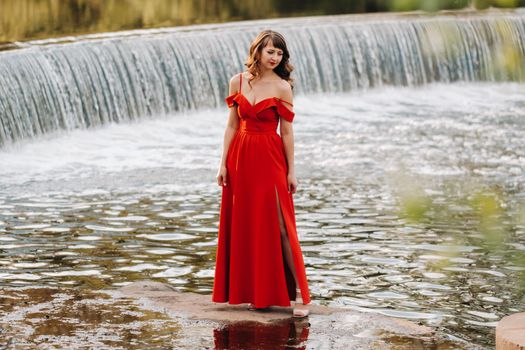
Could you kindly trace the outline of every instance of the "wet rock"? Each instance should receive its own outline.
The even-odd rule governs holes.
[[[176,292],[176,289],[166,284],[155,282],[143,281],[139,281],[120,288],[121,291],[125,293],[138,294],[146,292],[149,294],[152,292]]]
[[[0,290],[0,294],[13,298],[25,298],[31,302],[20,302],[15,309],[4,308],[0,302],[0,349],[103,349],[107,350],[128,349],[174,349],[172,338],[175,338],[180,326],[177,321],[164,313],[139,308],[133,300],[111,298],[109,294],[70,288],[61,288],[32,287]],[[78,293],[82,293],[82,298],[78,298]]]
[[[378,346],[385,349],[396,344],[409,344],[414,350],[445,342],[431,328],[405,320],[383,316],[373,313],[364,313],[342,308],[336,308],[310,304],[310,316],[305,319],[295,319],[291,317],[291,308],[283,307],[271,307],[263,311],[250,311],[247,304],[233,305],[211,302],[211,296],[192,293],[181,293],[169,286],[156,282],[143,281],[133,283],[119,289],[116,296],[132,297],[142,301],[147,306],[163,310],[180,318],[186,336],[180,337],[188,342],[192,339],[204,346],[202,335],[212,330],[215,346],[220,348],[223,343],[236,343],[242,348],[250,348],[249,341],[255,339],[270,346],[284,345],[292,341],[294,346],[307,345],[311,347],[328,346],[332,349],[345,349],[358,346]],[[189,345],[182,343],[178,346],[184,347]]]

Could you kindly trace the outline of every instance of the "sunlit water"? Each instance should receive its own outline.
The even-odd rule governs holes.
[[[519,274],[525,268],[514,260],[525,252],[525,225],[511,221],[513,235],[506,245],[505,256],[487,250],[483,237],[456,201],[473,189],[498,188],[510,213],[525,199],[525,118],[524,85],[515,84],[481,84],[477,83],[373,90],[348,94],[298,96],[295,102],[297,115],[294,125],[299,192],[294,196],[298,228],[314,303],[341,306],[419,321],[476,344],[492,345],[494,325],[504,315],[523,310],[525,305],[519,285]],[[55,134],[0,150],[0,287],[7,288],[26,286],[70,286],[91,289],[116,288],[136,280],[151,279],[169,283],[182,291],[211,294],[219,214],[220,188],[214,183],[227,113],[227,108],[160,117],[138,123],[114,125],[98,129]],[[458,212],[458,217],[416,225],[399,216],[398,191],[408,183],[423,190],[437,202]]]

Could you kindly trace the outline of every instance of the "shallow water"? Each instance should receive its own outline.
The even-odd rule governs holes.
[[[149,311],[139,307],[129,300],[115,300],[106,294],[74,289],[63,290],[57,289],[28,287],[19,289],[4,289],[0,299],[1,310],[0,319],[0,349],[18,349],[41,348],[51,349],[112,348],[141,349],[146,347],[167,348],[172,345],[174,336],[180,333],[181,325],[160,312]]]
[[[299,192],[294,196],[298,228],[314,302],[400,317],[434,326],[447,334],[467,340],[473,344],[492,345],[495,323],[504,315],[523,310],[525,305],[519,281],[525,266],[525,224],[519,215],[525,196],[524,85],[479,83],[376,90],[337,95],[300,96],[296,100],[295,139]],[[115,288],[136,280],[151,279],[169,283],[180,290],[209,294],[212,286],[220,194],[220,189],[214,182],[226,116],[226,109],[160,117],[132,124],[111,125],[102,129],[49,135],[29,143],[20,143],[0,150],[0,286],[70,286],[94,291],[104,288]],[[496,191],[505,210],[500,222],[511,232],[502,249],[491,251],[471,209],[461,200],[478,189]],[[437,205],[425,220],[414,222],[402,217],[398,200],[407,189],[422,191]],[[439,208],[447,208],[447,216],[440,215]]]

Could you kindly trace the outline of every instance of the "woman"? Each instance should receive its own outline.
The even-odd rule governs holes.
[[[302,254],[297,236],[294,207],[292,194],[296,192],[297,184],[294,165],[294,147],[292,123],[294,116],[292,108],[292,90],[290,74],[293,68],[289,63],[289,54],[283,35],[267,29],[260,33],[251,45],[247,62],[247,71],[236,75],[230,81],[229,94],[226,101],[231,110],[224,137],[224,143],[221,163],[217,176],[218,185],[222,187],[222,194],[216,266],[212,300],[216,302],[228,302],[232,304],[251,303],[251,309],[260,309],[272,306],[290,306],[290,300],[295,300],[293,314],[296,318],[308,316],[308,309],[302,305],[309,304],[310,299]],[[280,135],[275,131],[280,122]]]

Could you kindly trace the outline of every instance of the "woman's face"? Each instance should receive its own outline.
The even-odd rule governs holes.
[[[281,61],[283,56],[283,52],[281,49],[274,47],[271,39],[267,44],[262,50],[261,55],[259,62],[262,67],[260,68],[273,70],[275,68],[279,65]]]

